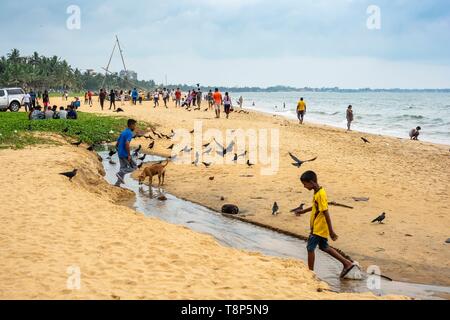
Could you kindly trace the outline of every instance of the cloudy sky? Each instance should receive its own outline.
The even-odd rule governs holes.
[[[0,55],[4,55],[12,48],[17,48],[24,54],[30,54],[34,51],[47,55],[57,55],[66,59],[74,67],[99,70],[107,64],[116,33],[120,38],[128,68],[137,71],[140,79],[152,79],[163,83],[166,74],[169,83],[201,83],[206,85],[251,86],[289,85],[299,87],[339,86],[345,88],[371,87],[376,88],[450,88],[450,0],[196,0],[161,0],[115,1],[59,0],[21,1],[1,0],[0,5],[0,26],[2,37],[0,44]],[[67,29],[67,7],[77,5],[81,9],[80,29]],[[381,29],[368,29],[367,22],[371,15],[366,11],[373,4],[381,9]],[[118,55],[113,59],[111,69],[118,72],[121,68],[121,62]]]

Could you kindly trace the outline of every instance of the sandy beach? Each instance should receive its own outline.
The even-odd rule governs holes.
[[[182,128],[192,130],[196,121],[201,120],[203,129],[215,128],[224,132],[228,129],[280,129],[280,166],[276,175],[262,176],[260,164],[250,169],[245,165],[214,165],[207,169],[203,166],[169,164],[165,188],[168,192],[219,211],[224,203],[238,204],[246,220],[306,237],[309,232],[309,216],[295,217],[289,211],[302,203],[310,204],[313,195],[303,188],[298,177],[306,170],[317,171],[321,185],[328,191],[329,200],[352,206],[353,210],[340,207],[331,207],[331,214],[336,232],[340,237],[333,245],[361,263],[364,268],[374,265],[379,266],[383,274],[400,281],[444,285],[450,285],[450,253],[447,245],[450,207],[448,203],[450,179],[450,155],[448,146],[355,132],[347,133],[343,130],[325,126],[308,124],[302,127],[281,117],[255,112],[248,114],[233,113],[228,121],[223,118],[217,121],[212,112],[195,111],[189,112],[174,108],[171,102],[169,110],[162,107],[154,109],[151,102],[132,107],[128,102],[120,115],[156,123],[158,131],[168,134],[170,130]],[[315,162],[306,164],[300,169],[293,167],[288,152],[292,152],[303,159],[318,158]],[[157,141],[153,153],[169,156],[167,148],[172,142],[164,139]],[[385,224],[370,224],[382,211],[387,213]],[[281,214],[277,216],[270,215],[274,200],[278,202]],[[94,108],[82,106],[81,111],[102,113],[96,101]],[[141,138],[134,141],[134,145],[148,145],[149,140]],[[351,197],[369,197],[369,202],[355,202]],[[372,142],[366,145],[360,140],[362,135]],[[104,114],[112,113],[105,109]],[[214,175],[214,181],[209,180]]]
[[[169,224],[143,215],[120,204],[132,197],[131,192],[111,186],[103,179],[103,168],[95,155],[84,148],[65,145],[61,146],[33,147],[18,151],[0,150],[0,187],[5,191],[0,194],[0,220],[2,227],[0,234],[0,299],[376,299],[373,294],[338,294],[326,291],[328,286],[316,278],[301,261],[273,258],[223,247],[209,236],[193,232],[185,228]],[[75,267],[80,269],[80,290],[68,290],[67,283]],[[80,167],[79,173],[72,182],[57,173]],[[39,166],[40,170],[29,169],[31,161],[33,166]],[[388,299],[401,299],[401,297],[384,297]]]

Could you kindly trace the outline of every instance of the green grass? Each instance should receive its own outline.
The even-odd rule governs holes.
[[[93,114],[78,112],[79,120],[44,120],[32,121],[28,120],[27,114],[22,112],[17,113],[3,112],[0,115],[0,149],[10,148],[17,149],[23,148],[30,145],[43,144],[58,144],[54,140],[44,137],[39,133],[49,133],[58,134],[67,138],[70,142],[79,141],[89,144],[93,144],[115,141],[118,137],[120,133],[126,126],[127,118],[119,117],[101,116]],[[146,123],[141,122],[137,125],[143,129],[151,126]],[[69,129],[67,133],[62,132],[67,128]]]
[[[79,97],[81,101],[81,98],[85,99],[84,98],[84,96],[85,92],[68,92],[69,96],[69,98],[72,97]],[[55,92],[48,93],[50,98],[56,98],[54,97],[61,98],[63,95],[63,93]]]

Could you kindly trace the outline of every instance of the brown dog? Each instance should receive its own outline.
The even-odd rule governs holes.
[[[159,187],[163,185],[164,185],[165,176],[166,168],[169,162],[168,159],[165,164],[159,163],[161,164],[154,164],[151,166],[144,168],[143,172],[142,173],[139,177],[139,184],[142,185],[146,178],[149,177],[150,179],[150,186],[152,186],[153,180],[153,176],[157,175],[159,180],[159,184],[158,185]]]

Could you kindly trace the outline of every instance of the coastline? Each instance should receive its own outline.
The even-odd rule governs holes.
[[[202,120],[205,128],[216,128],[220,130],[242,128],[277,128],[281,130],[280,141],[280,171],[275,177],[259,176],[260,165],[249,170],[245,165],[231,166],[227,165],[213,166],[209,169],[187,165],[169,165],[165,190],[177,196],[219,211],[224,203],[236,203],[244,213],[251,213],[245,220],[267,225],[305,237],[309,234],[308,218],[294,218],[288,211],[302,203],[309,203],[312,195],[301,187],[297,177],[304,171],[312,169],[319,173],[320,182],[329,193],[329,200],[354,206],[354,210],[335,207],[331,208],[332,219],[340,239],[332,245],[342,250],[366,268],[371,265],[379,265],[383,274],[400,281],[449,286],[450,273],[449,256],[445,241],[448,237],[446,227],[449,223],[449,206],[441,200],[449,198],[450,175],[447,169],[450,165],[450,159],[447,148],[439,144],[366,134],[371,144],[362,144],[359,133],[353,132],[347,133],[342,129],[312,124],[302,126],[278,116],[273,116],[253,111],[248,115],[232,113],[230,120],[216,120],[211,112],[188,112],[176,109],[170,104],[169,109],[161,108],[154,109],[148,101],[141,106],[134,107],[126,103],[122,115],[159,124],[158,130],[167,133],[176,128],[192,129],[196,120]],[[288,151],[306,158],[318,156],[318,160],[298,170],[291,166]],[[171,156],[167,149],[171,142],[157,140],[155,149],[145,151],[167,156]],[[374,225],[369,222],[382,212],[387,212],[388,218],[385,225]],[[270,214],[273,201],[278,201],[282,213],[277,218]],[[92,108],[82,106],[81,111],[102,113],[96,105]],[[370,202],[354,202],[350,197],[370,197]],[[146,146],[146,139],[137,139],[133,144]],[[209,181],[208,176],[215,176],[215,181]],[[254,177],[240,177],[249,174]],[[219,200],[224,195],[225,201]]]

